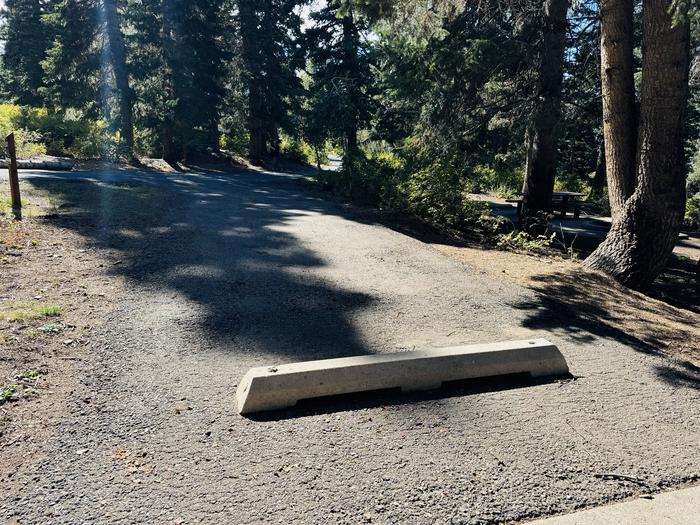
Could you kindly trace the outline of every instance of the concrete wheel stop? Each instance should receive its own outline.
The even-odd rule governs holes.
[[[545,339],[526,340],[457,346],[445,348],[320,360],[253,368],[248,371],[240,382],[237,391],[238,412],[243,415],[292,407],[302,400],[353,393],[399,388],[404,392],[437,389],[445,382],[524,373],[533,377],[564,376],[569,374],[568,365],[557,347]]]

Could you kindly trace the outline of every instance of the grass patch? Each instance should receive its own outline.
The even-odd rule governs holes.
[[[9,214],[12,209],[12,201],[11,197],[6,194],[0,195],[0,214]],[[28,212],[29,208],[29,201],[25,199],[21,198],[20,200],[22,209],[24,215],[32,215]]]
[[[44,317],[57,317],[63,315],[63,310],[60,306],[54,305],[42,305],[35,303],[21,303],[19,304],[11,304],[0,310],[0,316],[8,321],[16,321],[36,319]]]
[[[55,305],[47,305],[40,307],[40,311],[43,316],[48,317],[57,317],[62,315],[63,311],[62,307]]]

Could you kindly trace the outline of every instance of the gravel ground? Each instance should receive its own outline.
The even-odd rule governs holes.
[[[416,240],[362,219],[353,211],[303,192],[293,178],[260,173],[202,171],[173,175],[119,172],[82,173],[95,181],[143,183],[157,187],[143,198],[141,215],[127,217],[106,199],[94,198],[95,211],[65,222],[96,245],[120,253],[111,272],[127,279],[126,289],[105,327],[96,327],[94,357],[85,363],[65,417],[33,467],[20,475],[21,491],[0,501],[0,516],[17,523],[441,523],[498,523],[562,512],[700,480],[700,379],[695,369],[644,352],[615,337],[569,329],[565,313],[535,311],[536,293],[466,265]],[[495,383],[463,385],[444,392],[407,396],[385,394],[313,404],[265,418],[246,419],[235,414],[235,385],[249,367],[300,360],[529,337],[543,334],[561,348],[576,379],[536,384]],[[533,330],[532,317],[546,320],[550,330]]]

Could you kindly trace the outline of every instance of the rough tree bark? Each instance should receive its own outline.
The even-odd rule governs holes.
[[[606,170],[607,166],[606,163],[605,142],[603,138],[598,147],[598,152],[595,171],[591,183],[592,193],[599,194],[603,191],[606,181]]]
[[[561,94],[562,85],[565,41],[569,0],[544,0],[545,24],[543,36],[543,45],[539,67],[539,83],[537,88],[536,101],[532,120],[526,132],[526,147],[527,153],[523,188],[524,200],[523,211],[525,215],[526,223],[531,219],[537,218],[538,214],[549,209],[556,173],[557,161],[556,138],[556,127],[560,118]]]
[[[637,125],[634,78],[633,39],[633,0],[601,0],[600,6],[601,28],[601,74],[603,109],[603,126],[609,197],[613,220],[619,219],[623,205],[634,191],[636,175],[636,151]]]
[[[129,76],[126,61],[125,47],[121,30],[121,18],[118,11],[117,0],[103,0],[106,33],[109,44],[108,48],[111,62],[115,77],[115,81],[119,99],[119,105],[121,124],[121,132],[127,156],[131,159],[133,158],[134,138],[133,115],[134,93],[129,84]]]
[[[354,24],[352,10],[342,18],[343,40],[343,52],[347,70],[356,71],[358,67],[357,62],[357,44],[359,37],[356,25]],[[358,150],[358,117],[354,106],[348,112],[345,124],[345,153],[346,157],[353,157]],[[357,89],[356,86],[352,86],[353,90]]]
[[[687,102],[690,37],[687,17],[681,17],[674,26],[669,0],[643,0],[643,40],[642,77],[640,93],[641,105],[638,130],[636,187],[632,195],[624,204],[606,239],[585,262],[588,266],[606,272],[625,285],[639,289],[648,287],[665,266],[674,247],[683,220],[685,201],[684,124]]]
[[[175,80],[175,72],[174,68],[176,52],[174,38],[175,38],[176,16],[173,11],[174,7],[172,3],[166,2],[163,7],[162,20],[163,27],[162,28],[163,48],[166,67],[165,73],[166,77],[164,88],[168,100],[178,100],[178,86]],[[166,114],[163,120],[161,133],[162,145],[162,158],[173,167],[176,167],[178,161],[182,160],[183,152],[181,146],[177,144],[175,140],[177,127],[178,125],[176,112],[174,109]]]
[[[254,161],[260,161],[268,156],[268,136],[269,132],[263,104],[264,98],[261,91],[263,88],[257,80],[251,76],[248,81],[248,106],[247,127],[249,135],[249,158]],[[259,31],[258,26],[259,21],[254,8],[254,0],[244,0],[239,2],[239,18],[241,30],[242,46],[242,56],[248,71],[254,71],[258,72],[264,67],[261,63],[255,40]]]

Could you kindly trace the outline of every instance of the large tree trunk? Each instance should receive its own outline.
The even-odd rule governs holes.
[[[117,0],[103,0],[105,19],[106,32],[109,44],[108,48],[115,77],[115,81],[118,94],[121,124],[121,132],[127,156],[133,158],[134,139],[133,112],[134,93],[129,84],[129,77],[126,62],[125,50],[121,28],[121,21],[117,5]]]
[[[165,79],[163,87],[167,100],[179,100],[179,92],[178,77],[175,70],[176,64],[176,39],[177,18],[174,4],[166,1],[163,5],[162,18],[162,39],[164,56],[166,67],[163,72]],[[177,107],[169,109],[163,120],[161,133],[162,143],[162,158],[172,166],[176,167],[178,161],[182,160],[182,148],[180,144],[180,136],[178,122],[178,111]]]
[[[587,266],[604,271],[630,287],[642,289],[650,285],[667,263],[678,236],[683,219],[685,202],[684,123],[687,102],[689,55],[689,23],[685,17],[674,26],[668,0],[645,0],[643,4],[643,44],[641,98],[637,149],[637,166],[636,190],[623,206],[606,239],[586,261]]]
[[[526,132],[526,144],[527,154],[523,190],[524,198],[525,228],[529,227],[527,223],[538,216],[541,212],[549,210],[555,180],[557,163],[556,136],[556,127],[560,118],[561,95],[565,42],[567,23],[568,0],[544,0],[545,24],[543,36],[543,45],[539,67],[539,81],[537,89],[535,107],[532,120]]]
[[[181,153],[175,143],[173,125],[169,119],[163,124],[162,135],[162,159],[175,168],[177,166],[177,162],[181,160]]]
[[[354,22],[352,12],[348,12],[342,19],[343,39],[343,52],[346,70],[353,72],[357,71],[358,67],[357,51],[359,37],[357,28]],[[353,157],[358,150],[358,117],[356,109],[353,107],[349,109],[344,127],[345,143],[345,153],[346,157]],[[353,99],[359,99],[360,94],[353,93]],[[351,88],[354,92],[359,88],[353,84]]]
[[[249,135],[249,158],[254,161],[259,161],[268,156],[267,140],[269,132],[263,102],[262,87],[255,75],[260,73],[263,66],[261,62],[257,39],[260,38],[258,26],[259,22],[254,6],[254,0],[240,0],[239,5],[239,21],[241,29],[242,57],[248,72],[248,104],[247,127]]]
[[[598,152],[595,172],[590,184],[591,184],[592,194],[599,195],[604,189],[606,181],[606,169],[607,165],[606,162],[605,141],[603,138],[598,147]]]
[[[281,150],[279,129],[274,123],[270,123],[268,131],[269,153],[271,157],[275,158],[279,158],[281,154]]]
[[[209,120],[207,131],[207,140],[213,152],[220,152],[220,143],[219,145],[220,134],[217,119],[214,117]]]
[[[261,121],[255,114],[255,102],[253,94],[249,98],[249,113],[247,121],[247,124],[249,136],[249,158],[254,161],[258,161],[263,159],[268,156],[267,145],[267,134]]]
[[[601,0],[600,8],[601,24],[601,72],[603,111],[603,125],[609,197],[613,220],[618,220],[624,204],[634,191],[636,175],[636,143],[637,127],[634,76],[633,45],[633,0]]]

